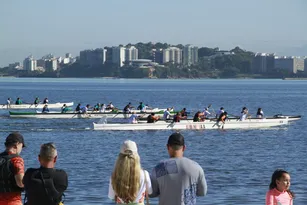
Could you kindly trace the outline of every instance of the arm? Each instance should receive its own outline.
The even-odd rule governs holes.
[[[204,173],[203,169],[200,166],[200,170],[197,186],[197,190],[196,195],[199,196],[205,196],[207,193],[207,184]]]
[[[145,179],[146,183],[147,187],[146,185],[146,189],[148,193],[148,194],[152,194],[153,190],[152,191],[152,186],[149,174],[146,170],[145,172]]]
[[[266,205],[274,205],[274,198],[273,193],[272,195],[270,191],[268,191],[266,195]]]
[[[16,158],[12,158],[11,160],[13,167],[13,171],[15,180],[18,187],[23,188],[24,186],[23,182],[24,172],[24,162],[22,158],[20,157],[14,157]]]
[[[157,197],[161,194],[160,193],[158,181],[156,177],[156,173],[155,168],[154,168],[150,176],[151,183],[152,187],[152,192],[149,196],[150,198]]]

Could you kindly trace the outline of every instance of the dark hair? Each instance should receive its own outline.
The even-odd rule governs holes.
[[[276,180],[278,180],[285,174],[289,174],[288,172],[282,169],[278,169],[276,170],[275,170],[272,176],[270,186],[269,184],[269,188],[270,190],[275,188],[277,187]],[[296,197],[295,196],[294,191],[293,193],[290,189],[288,190],[287,191],[292,198]]]

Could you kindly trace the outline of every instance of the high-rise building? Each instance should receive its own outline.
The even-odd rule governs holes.
[[[197,64],[198,62],[198,47],[195,47],[190,45],[186,45],[183,49],[183,64],[187,66],[194,65],[192,64]]]
[[[30,56],[26,58],[23,62],[23,69],[29,71],[35,71],[37,66],[36,64],[36,60],[32,57],[34,56]]]
[[[100,48],[98,48],[94,50],[86,50],[80,51],[80,64],[84,66],[99,66],[104,64],[106,60],[106,49]]]
[[[58,62],[56,58],[51,58],[53,59],[46,60],[45,63],[45,71],[47,71],[52,72],[57,70],[57,68]]]
[[[274,67],[275,60],[275,56],[274,54],[260,53],[256,53],[252,61],[252,72],[255,73],[265,73],[269,72],[273,70],[275,66]]]
[[[128,61],[137,60],[138,58],[138,49],[134,46],[130,46],[132,47],[126,48],[125,53],[125,60]]]
[[[126,52],[125,54],[126,48],[124,47],[113,47],[112,50],[112,63],[113,63],[119,66],[120,67],[122,67],[124,64],[126,60],[125,57]]]
[[[304,71],[304,60],[303,58],[293,57],[280,57],[275,59],[275,67],[276,69],[285,70],[289,72],[290,73],[297,73],[297,71]]]
[[[151,58],[152,61],[159,64],[163,64],[163,50],[161,49],[152,49],[152,53]]]
[[[167,63],[170,62],[176,64],[181,64],[182,62],[182,50],[176,47],[169,47],[171,48],[164,49],[163,52],[163,63]]]

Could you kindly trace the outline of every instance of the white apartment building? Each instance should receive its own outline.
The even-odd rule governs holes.
[[[171,62],[175,64],[182,64],[182,50],[176,47],[169,47],[171,48],[164,49],[163,52],[163,63],[166,63]]]
[[[37,62],[36,61],[33,57],[34,56],[31,56],[27,57],[25,60],[24,58],[23,65],[24,70],[33,71],[35,71],[37,66]]]
[[[138,58],[138,49],[134,46],[130,46],[132,47],[126,48],[125,53],[125,60],[128,61],[137,60]]]
[[[192,64],[197,64],[198,62],[198,47],[197,47],[190,45],[186,45],[183,50],[183,64],[187,66],[194,65]]]
[[[124,47],[113,47],[112,50],[112,63],[116,64],[120,67],[122,67],[123,66],[125,61],[126,61],[125,56],[126,58],[126,48]]]

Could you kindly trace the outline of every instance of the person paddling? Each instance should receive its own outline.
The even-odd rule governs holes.
[[[139,122],[137,120],[139,116],[135,114],[137,113],[135,111],[131,113],[133,114],[129,117],[128,122],[128,123],[132,124],[136,124]]]
[[[15,103],[17,105],[21,105],[22,104],[22,100],[18,97]]]
[[[46,98],[43,100],[43,104],[48,104],[49,102],[48,98]]]
[[[258,118],[262,118],[260,119],[264,118],[264,114],[262,108],[258,108],[256,116]]]
[[[80,113],[81,111],[81,104],[79,103],[76,108],[75,111],[76,112]]]
[[[130,104],[132,103],[130,101],[124,108],[124,110],[123,108],[124,113],[128,114],[131,113],[131,109],[134,107]]]
[[[42,110],[42,113],[49,113],[49,109],[47,104],[45,104]]]
[[[184,108],[180,111],[181,119],[186,119],[187,117],[187,113],[186,108]]]
[[[35,105],[36,108],[39,103],[40,102],[38,97],[36,97],[33,104]]]
[[[182,119],[181,115],[182,116],[180,112],[177,112],[175,116],[173,118],[173,122],[180,122],[181,118]]]
[[[159,116],[155,116],[155,113],[151,113],[147,118],[147,123],[153,123],[159,120],[160,117]]]
[[[203,116],[202,112],[199,111],[194,115],[193,122],[200,122],[204,120],[202,117]]]
[[[240,121],[243,121],[247,119],[248,111],[249,110],[245,107],[243,107],[241,112]]]
[[[222,113],[224,113],[224,108],[222,107],[221,106],[220,111],[219,109],[216,113],[216,118],[219,118]]]
[[[168,108],[164,111],[163,118],[165,120],[166,120],[170,119],[171,115],[170,112],[170,108]]]

